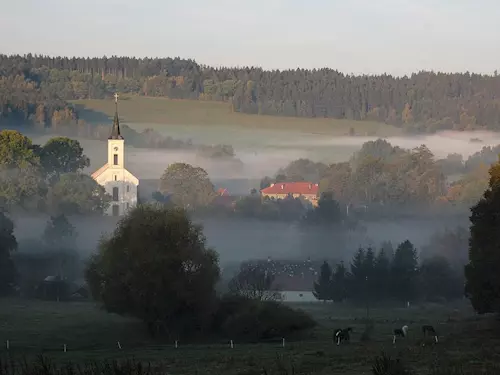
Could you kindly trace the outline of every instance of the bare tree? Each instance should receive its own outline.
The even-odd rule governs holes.
[[[247,298],[265,301],[277,301],[282,299],[282,295],[276,286],[274,286],[274,275],[258,266],[242,265],[237,275],[234,276],[230,281],[228,286],[230,294],[242,296]]]

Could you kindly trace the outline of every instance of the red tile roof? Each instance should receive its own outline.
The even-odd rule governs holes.
[[[261,193],[266,194],[303,194],[301,195],[309,194],[313,194],[317,195],[319,190],[319,185],[309,182],[281,182],[283,183],[270,184],[272,185],[261,190]]]
[[[219,188],[217,191],[217,194],[221,196],[229,196],[229,193],[227,189],[223,188]]]

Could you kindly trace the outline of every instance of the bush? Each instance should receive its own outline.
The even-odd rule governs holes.
[[[410,375],[411,373],[403,364],[400,359],[394,359],[384,353],[379,356],[375,357],[374,363],[372,367],[372,373],[375,375]]]
[[[225,296],[220,299],[217,313],[214,318],[214,328],[216,332],[228,338],[241,340],[252,341],[286,337],[290,337],[313,327],[317,324],[309,315],[302,311],[293,309],[278,302],[253,300],[237,296]]]

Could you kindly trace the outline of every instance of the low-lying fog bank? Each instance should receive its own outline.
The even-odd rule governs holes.
[[[396,244],[408,239],[418,247],[425,245],[432,234],[446,228],[454,228],[458,225],[466,225],[466,220],[444,220],[440,221],[402,220],[395,222],[383,221],[369,224],[366,233],[357,233],[344,238],[345,243],[332,235],[330,231],[316,228],[307,229],[294,224],[246,219],[210,219],[197,220],[203,225],[208,244],[218,251],[222,265],[252,259],[264,259],[268,257],[284,259],[320,259],[331,258],[350,260],[354,252],[360,246],[378,246],[384,241],[389,240]],[[95,250],[99,239],[103,232],[112,233],[116,225],[117,219],[112,217],[92,218],[84,218],[70,217],[70,221],[75,226],[78,233],[77,244],[85,258]],[[15,216],[15,234],[19,242],[28,239],[36,239],[41,237],[48,218],[43,216]]]
[[[332,162],[347,161],[365,142],[378,139],[374,137],[330,137],[326,135],[318,135],[283,132],[283,139],[273,139],[272,143],[265,139],[265,131],[255,130],[262,133],[262,142],[260,146],[254,142],[249,146],[235,146],[236,157],[243,163],[198,157],[194,151],[178,150],[127,148],[126,159],[126,167],[140,179],[158,179],[170,163],[183,162],[199,166],[205,169],[216,186],[229,188],[232,194],[246,194],[253,188],[258,188],[260,179],[267,175],[273,176],[278,169],[299,158],[309,158],[315,161]],[[431,135],[386,138],[391,144],[406,148],[412,148],[425,144],[440,159],[451,153],[460,153],[465,158],[487,146],[500,144],[500,134],[488,132],[456,132],[449,131]],[[91,166],[84,172],[91,173],[99,168],[106,162],[107,154],[106,142],[78,138],[91,161]],[[45,143],[51,136],[33,137],[34,143]],[[471,143],[471,139],[477,140]]]

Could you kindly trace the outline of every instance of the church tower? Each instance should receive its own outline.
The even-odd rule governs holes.
[[[125,168],[124,151],[124,138],[121,136],[120,129],[118,111],[118,94],[115,94],[115,113],[111,133],[108,139],[108,166],[113,169],[120,169]]]
[[[111,132],[108,138],[108,162],[98,170],[92,174],[92,178],[99,184],[103,186],[108,194],[112,197],[112,201],[106,214],[114,216],[120,216],[126,213],[127,210],[137,205],[139,180],[125,168],[125,140],[121,134],[120,129],[118,110],[118,94],[115,94],[115,113]]]

